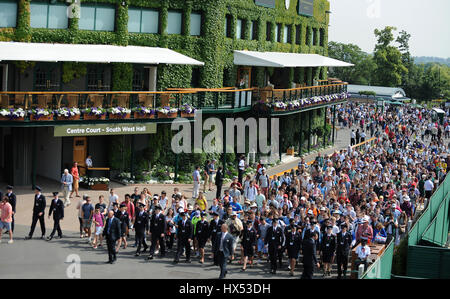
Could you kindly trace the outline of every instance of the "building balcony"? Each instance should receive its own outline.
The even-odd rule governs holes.
[[[273,114],[295,113],[345,101],[346,97],[346,83],[284,89],[274,89],[270,87],[241,89],[231,88],[209,89],[174,89],[158,92],[126,91],[103,91],[93,92],[89,91],[73,92],[52,91],[44,92],[0,92],[0,124],[11,126],[22,125],[27,122],[36,125],[54,125],[55,123],[94,122],[170,122],[173,118],[182,117],[193,119],[195,111],[201,111],[205,114],[234,113],[248,111],[257,103],[264,104],[271,109]]]

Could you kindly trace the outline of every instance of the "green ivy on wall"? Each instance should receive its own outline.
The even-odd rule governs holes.
[[[63,62],[62,67],[62,79],[63,83],[68,83],[75,79],[80,78],[86,75],[87,71],[87,63],[77,62]]]

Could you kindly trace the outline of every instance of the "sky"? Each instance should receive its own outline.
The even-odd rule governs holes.
[[[331,8],[329,34],[329,41],[357,44],[364,52],[372,53],[376,42],[374,29],[382,29],[387,26],[398,27],[395,36],[403,29],[412,35],[409,43],[412,56],[432,56],[446,58],[450,57],[450,0],[329,0]]]

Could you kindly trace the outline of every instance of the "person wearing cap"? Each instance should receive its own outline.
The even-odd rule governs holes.
[[[71,190],[72,192],[73,177],[69,172],[69,170],[68,169],[64,169],[64,173],[62,174],[61,181],[62,186],[61,187],[64,197],[64,204],[65,206],[69,206],[71,203],[69,197]]]
[[[44,217],[46,205],[46,201],[45,196],[41,193],[41,189],[38,185],[35,188],[35,195],[33,208],[33,212],[31,228],[29,234],[24,238],[27,240],[31,239],[33,235],[37,221],[39,220],[40,225],[42,234],[41,239],[44,239],[45,235],[45,217]]]
[[[303,272],[301,278],[304,279],[313,279],[314,265],[320,268],[320,264],[316,256],[316,243],[320,235],[314,230],[307,239],[303,239],[302,247],[303,263]]]
[[[277,265],[277,259],[281,260],[280,261],[280,265],[281,267],[282,250],[285,243],[285,237],[283,231],[281,227],[278,223],[278,218],[274,217],[272,222],[272,226],[268,228],[266,233],[265,244],[268,248],[269,259],[271,263],[271,273],[276,275]]]
[[[297,259],[298,259],[301,247],[302,242],[301,229],[299,225],[295,225],[293,218],[290,225],[290,230],[286,227],[285,231],[286,243],[286,249],[288,257],[289,263],[290,276],[294,276],[294,272]]]
[[[362,224],[359,225],[357,230],[356,233],[356,242],[358,243],[363,239],[368,240],[372,240],[373,238],[373,230],[371,226],[369,224],[369,218],[368,216],[364,216],[362,220]]]
[[[159,243],[161,255],[161,257],[165,257],[165,233],[167,228],[166,223],[165,215],[161,212],[163,208],[159,205],[156,205],[154,213],[150,216],[150,232],[151,242],[150,253],[148,258],[149,260],[153,259],[154,254],[157,243]]]
[[[116,260],[116,250],[115,246],[118,239],[120,239],[121,233],[121,229],[120,220],[115,217],[114,215],[114,211],[112,210],[108,212],[108,217],[105,222],[105,226],[103,232],[103,236],[106,237],[107,246],[109,259],[107,263],[113,264]]]
[[[243,262],[243,266],[241,270],[245,272],[247,265],[249,258],[251,266],[253,264],[254,252],[255,244],[256,246],[257,235],[256,231],[253,226],[253,221],[251,220],[247,220],[246,225],[243,230],[242,240],[243,254],[244,257]]]
[[[128,231],[130,220],[129,215],[127,211],[127,207],[126,204],[122,203],[119,207],[119,211],[116,215],[120,222],[121,228],[121,237],[118,242],[117,246],[116,251],[118,254],[121,245],[123,241],[124,247],[122,248],[126,249],[127,247],[127,236],[126,232]]]
[[[8,197],[9,202],[12,207],[12,212],[13,212],[12,216],[11,229],[13,233],[14,231],[14,219],[16,212],[16,205],[17,199],[16,201],[16,196],[13,192],[13,186],[9,185],[6,187],[7,191],[5,195]],[[0,199],[2,198],[1,191],[0,193]]]
[[[221,225],[225,222],[219,218],[219,214],[217,211],[213,211],[212,214],[213,218],[210,222],[209,227],[209,237],[211,241],[212,248],[212,252],[214,263],[214,265],[218,265],[218,262],[216,254],[215,255],[216,250],[215,246],[216,244],[215,240],[217,235],[220,231]]]
[[[47,240],[48,241],[52,240],[53,237],[56,232],[58,232],[59,239],[63,237],[62,232],[59,221],[64,219],[64,203],[60,200],[58,196],[58,192],[53,192],[54,199],[52,200],[51,205],[49,210],[48,219],[53,214],[54,225],[51,233]]]
[[[200,261],[199,261],[202,265],[204,262],[204,257],[205,253],[204,248],[209,237],[209,224],[205,217],[207,216],[206,212],[202,211],[201,214],[201,220],[196,223],[194,233],[194,238],[196,238],[200,254]]]
[[[183,218],[178,221],[177,226],[177,252],[174,261],[175,264],[179,262],[179,259],[184,248],[186,257],[186,264],[191,262],[190,258],[191,252],[191,242],[193,235],[193,229],[191,221],[187,219],[187,215],[185,212],[181,212],[180,215]]]
[[[336,247],[336,261],[337,265],[338,279],[339,279],[343,276],[345,279],[348,265],[348,259],[350,251],[352,240],[352,235],[348,230],[347,223],[341,223],[341,231],[337,234],[336,241],[337,246]]]
[[[334,256],[336,248],[336,238],[332,233],[333,226],[327,226],[326,230],[326,234],[323,235],[321,243],[321,254],[323,266],[323,272],[324,270],[323,277],[329,276],[328,277],[332,276],[331,275],[331,266],[332,260]]]
[[[237,212],[233,211],[230,218],[227,219],[225,223],[227,224],[229,231],[229,233],[233,236],[234,240],[233,245],[233,253],[231,256],[231,261],[235,260],[234,259],[234,254],[236,250],[237,244],[239,243],[242,230],[243,230],[243,225],[241,220],[237,217]]]

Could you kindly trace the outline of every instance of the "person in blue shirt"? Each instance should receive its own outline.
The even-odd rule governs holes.
[[[235,196],[234,198],[233,196],[233,200],[234,201],[230,202],[230,206],[232,207],[232,211],[237,213],[239,218],[241,218],[241,214],[243,213],[243,209],[239,202],[238,203],[239,197]]]

